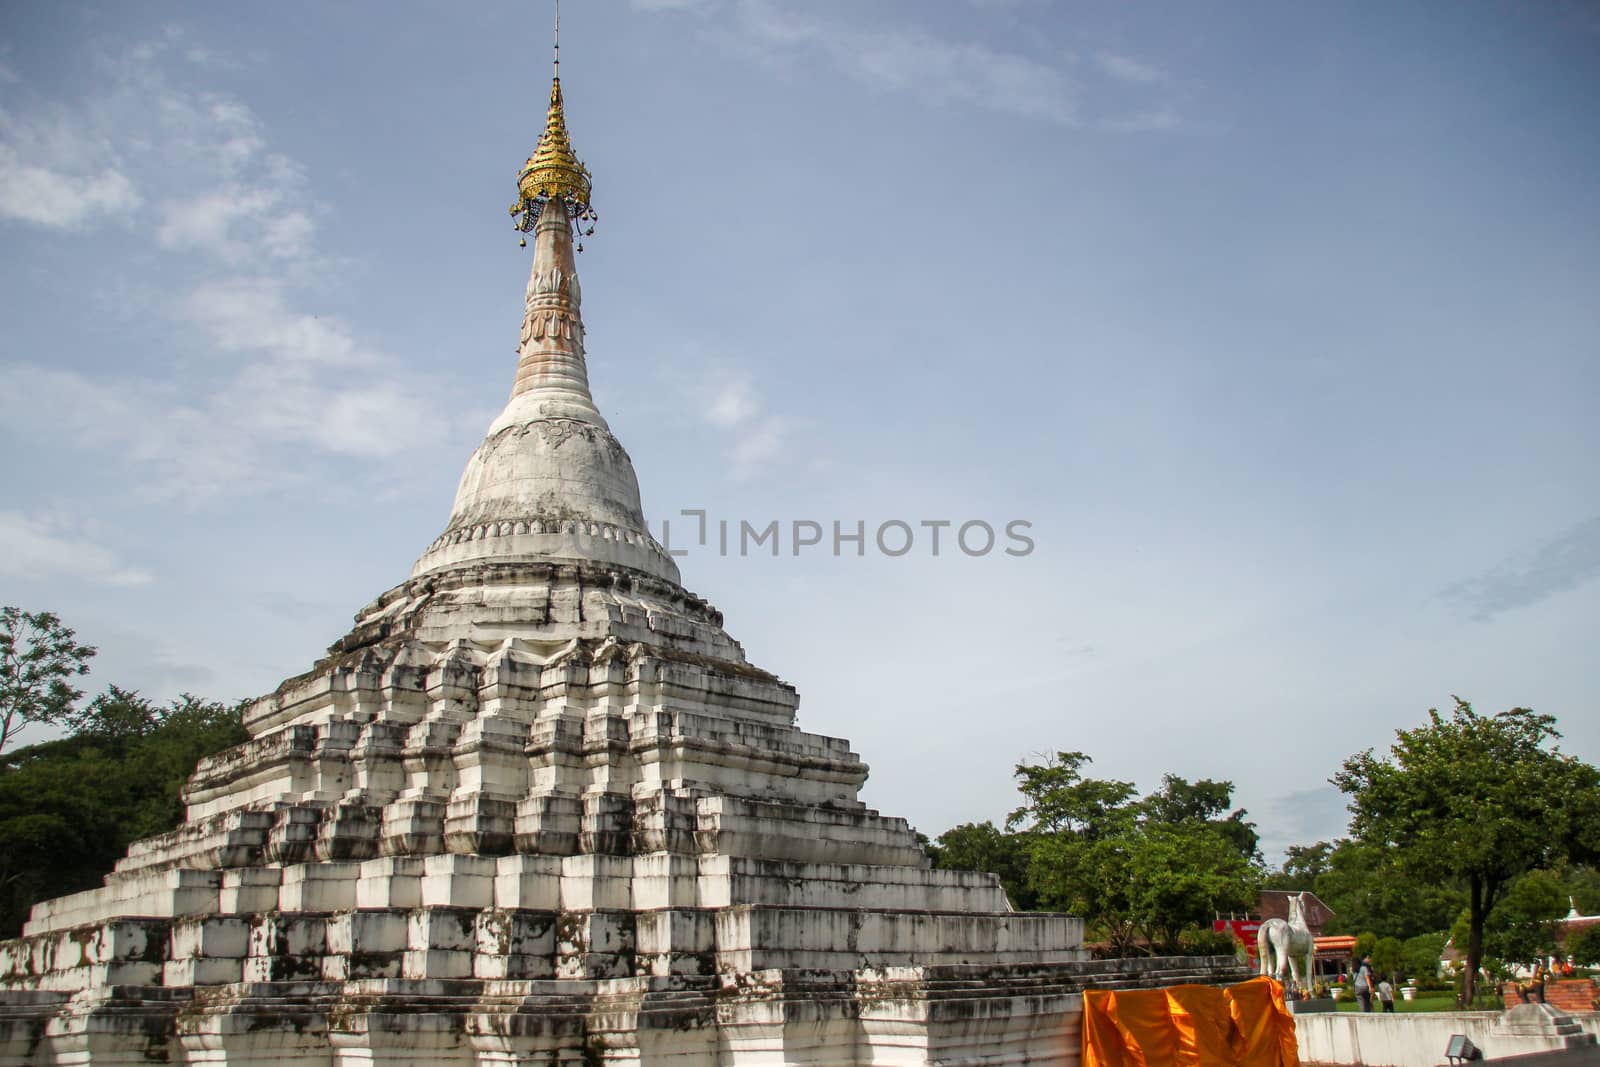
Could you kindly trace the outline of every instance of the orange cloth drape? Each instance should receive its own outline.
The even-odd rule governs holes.
[[[1084,992],[1082,1067],[1299,1067],[1294,1021],[1284,1002],[1282,987],[1269,978],[1257,978],[1229,988],[1190,985],[1150,990]]]

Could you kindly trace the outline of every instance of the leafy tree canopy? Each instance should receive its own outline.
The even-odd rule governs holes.
[[[201,757],[247,740],[238,708],[184,696],[161,707],[132,692],[114,687],[68,719],[79,732],[66,738],[18,749],[0,756],[0,936],[17,936],[29,908],[37,901],[97,886],[133,840],[165,832],[182,820],[181,787]]]
[[[1296,845],[1288,847],[1281,869],[1268,877],[1267,882],[1269,888],[1293,891],[1316,891],[1318,878],[1332,867],[1335,844],[1325,841],[1319,841],[1309,845]]]
[[[1413,978],[1433,978],[1439,974],[1443,952],[1447,938],[1443,931],[1416,935],[1404,941],[1404,962],[1402,968],[1404,974]]]
[[[1137,792],[1132,782],[1084,778],[1081,769],[1092,760],[1083,752],[1060,752],[1041,764],[1018,764],[1014,773],[1025,802],[1007,818],[1007,829],[1024,828],[1032,832],[1069,832],[1084,840],[1093,840],[1125,828],[1133,813],[1129,804]]]
[[[1027,841],[1028,881],[1041,905],[1084,915],[1116,954],[1127,954],[1143,941],[1147,946],[1177,947],[1184,929],[1208,924],[1216,911],[1248,909],[1253,903],[1259,873],[1255,865],[1257,837],[1243,810],[1231,811],[1232,783],[1207,779],[1195,782],[1167,774],[1158,790],[1140,799],[1132,782],[1088,778],[1083,771],[1090,758],[1080,752],[1060,752],[1042,763],[1017,765],[1016,775],[1023,802],[1011,815],[1006,825]]]
[[[1330,934],[1358,934],[1366,930],[1404,940],[1421,934],[1446,930],[1465,904],[1464,892],[1452,884],[1441,884],[1416,878],[1400,867],[1392,850],[1354,840],[1344,839],[1288,849],[1283,867],[1266,878],[1268,888],[1312,891],[1335,913],[1324,932]]]
[[[74,631],[63,625],[58,617],[50,612],[29,613],[12,606],[0,607],[0,752],[29,724],[61,721],[69,717],[82,694],[70,681],[87,673],[89,660],[97,653],[93,647],[77,644]]]
[[[1202,779],[1192,783],[1179,776],[1168,774],[1163,777],[1161,788],[1139,802],[1140,815],[1148,822],[1158,824],[1182,824],[1211,826],[1224,836],[1243,857],[1258,860],[1259,837],[1254,825],[1246,820],[1246,812],[1242,808],[1229,812],[1233,787],[1231,782]]]
[[[1567,913],[1567,896],[1563,879],[1554,871],[1536,869],[1511,884],[1485,922],[1484,950],[1487,954],[1508,962],[1529,966],[1555,952],[1558,933],[1558,920]]]
[[[1201,820],[1168,823],[1148,821],[1125,836],[1129,846],[1128,872],[1130,880],[1129,904],[1131,917],[1153,943],[1177,944],[1182,929],[1209,924],[1217,911],[1246,910],[1254,906],[1259,873],[1240,849],[1238,841],[1217,824]]]
[[[1567,938],[1564,945],[1564,950],[1572,959],[1575,964],[1582,966],[1600,966],[1600,924],[1594,924],[1581,929]]]
[[[1026,840],[1020,835],[1008,834],[995,827],[991,822],[961,824],[945,832],[927,849],[935,867],[945,869],[990,872],[998,875],[1013,906],[1020,910],[1035,910],[1038,906],[1038,896],[1028,879],[1028,848]]]
[[[1392,980],[1398,977],[1405,966],[1406,960],[1405,946],[1398,938],[1388,936],[1378,938],[1373,942],[1370,951],[1374,972],[1380,976],[1387,977]]]
[[[1477,972],[1484,959],[1485,920],[1511,882],[1526,871],[1551,864],[1564,855],[1580,857],[1599,842],[1600,832],[1592,823],[1600,790],[1600,770],[1559,752],[1552,742],[1558,737],[1552,717],[1521,708],[1490,716],[1481,716],[1460,698],[1448,716],[1431,709],[1426,726],[1400,731],[1387,756],[1378,757],[1371,750],[1351,756],[1331,781],[1351,797],[1352,832],[1362,843],[1394,850],[1396,868],[1421,883],[1456,883],[1467,890],[1468,926],[1466,1000],[1472,1000]]]

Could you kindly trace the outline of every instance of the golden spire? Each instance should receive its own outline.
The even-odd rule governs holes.
[[[585,222],[592,222],[597,218],[590,203],[592,181],[589,171],[575,155],[566,126],[559,74],[559,0],[556,2],[555,72],[552,83],[546,126],[533,154],[527,161],[518,178],[519,198],[510,208],[516,228],[525,233],[531,232],[545,206],[552,201],[561,201],[569,217]],[[580,236],[593,233],[593,226],[578,226]]]
[[[531,201],[542,203],[555,198],[586,207],[592,188],[591,176],[574,152],[566,126],[559,77],[553,79],[546,127],[534,153],[527,161],[519,177],[519,188],[523,204]]]

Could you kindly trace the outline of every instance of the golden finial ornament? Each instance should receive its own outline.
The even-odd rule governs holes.
[[[546,125],[533,154],[527,161],[518,178],[519,199],[509,208],[517,229],[525,233],[532,231],[539,217],[550,203],[559,202],[571,218],[577,220],[579,236],[592,234],[597,217],[591,205],[592,179],[588,170],[576,156],[567,130],[559,74],[559,0],[556,4],[554,71]]]

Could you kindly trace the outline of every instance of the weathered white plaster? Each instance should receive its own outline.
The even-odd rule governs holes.
[[[1600,1048],[1596,1048],[1596,1034],[1600,1032],[1600,1016],[1566,1017],[1543,1005],[1523,1005],[1504,1013],[1496,1011],[1399,1013],[1364,1013],[1342,1012],[1299,1014],[1294,1017],[1300,1058],[1305,1063],[1364,1065],[1368,1067],[1432,1067],[1442,1062],[1451,1036],[1464,1034],[1489,1060],[1566,1049],[1590,1049],[1589,1054],[1600,1060]]]

